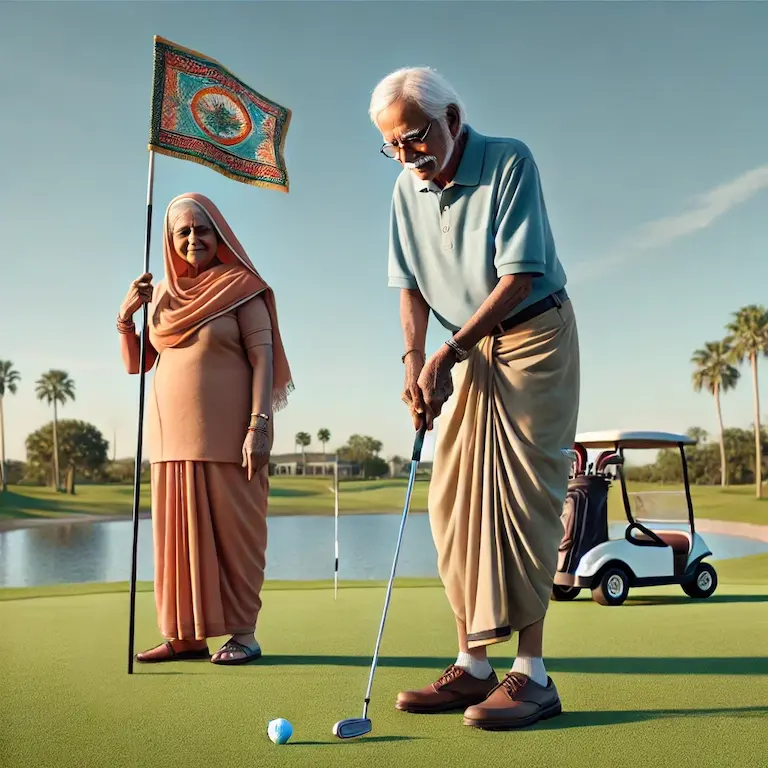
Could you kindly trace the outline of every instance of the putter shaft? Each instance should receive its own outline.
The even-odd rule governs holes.
[[[426,432],[426,423],[424,423],[418,431],[415,441],[407,490],[392,567],[388,584],[384,606],[374,651],[364,703],[362,718],[358,719],[352,718],[340,721],[334,726],[334,734],[341,738],[353,738],[370,732],[372,726],[368,714],[368,708],[370,703],[372,686],[382,637],[389,605],[401,545],[409,508],[418,465],[420,461],[421,453]],[[345,735],[345,725],[349,726],[352,722],[358,724],[357,732],[350,735]]]
[[[378,656],[389,605],[403,536],[409,510],[414,483],[419,462],[426,429],[424,425],[418,432],[414,448],[404,506],[389,580],[380,624],[373,657],[363,709],[363,719],[367,718],[367,714]]]

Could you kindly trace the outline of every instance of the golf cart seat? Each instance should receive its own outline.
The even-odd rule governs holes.
[[[677,554],[688,554],[691,544],[690,537],[685,532],[677,531],[652,531]],[[640,541],[651,541],[652,539],[646,534],[635,529],[630,535],[633,539]]]

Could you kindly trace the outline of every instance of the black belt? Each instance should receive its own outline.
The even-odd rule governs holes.
[[[545,297],[512,316],[496,326],[494,336],[507,332],[520,325],[555,307],[560,308],[565,301],[569,298],[565,288],[563,288],[558,291]]]

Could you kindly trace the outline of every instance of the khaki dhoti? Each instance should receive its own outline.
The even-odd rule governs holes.
[[[438,570],[456,618],[465,624],[469,648],[510,640],[511,634],[544,618],[549,602],[563,530],[560,518],[568,484],[569,461],[562,452],[574,443],[580,391],[580,368],[577,326],[570,300],[558,308],[552,309],[500,336],[485,338],[472,352],[468,360],[454,367],[454,392],[440,417],[428,503],[430,522],[438,557]]]

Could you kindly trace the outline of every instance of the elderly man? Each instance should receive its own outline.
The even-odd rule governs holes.
[[[404,339],[405,399],[417,428],[425,418],[429,430],[442,411],[428,505],[440,576],[457,623],[459,656],[433,684],[398,694],[397,709],[426,714],[463,708],[465,724],[488,729],[508,729],[526,726],[561,713],[560,697],[542,661],[543,624],[549,602],[562,532],[560,517],[567,489],[569,462],[563,452],[574,442],[579,401],[580,377],[577,326],[547,216],[538,170],[530,150],[520,140],[483,136],[466,123],[463,105],[452,87],[431,68],[407,68],[392,73],[379,83],[371,96],[370,117],[385,139],[381,152],[403,166],[394,188],[390,229],[389,285],[400,290],[400,316]],[[486,656],[487,646],[509,640],[518,631],[518,654],[511,670],[500,683]],[[427,360],[425,345],[430,310],[452,336]]]

